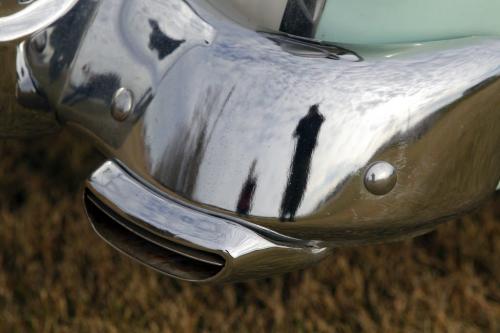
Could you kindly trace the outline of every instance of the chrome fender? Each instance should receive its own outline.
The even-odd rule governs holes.
[[[305,22],[284,22],[275,29],[267,24],[265,31],[245,21],[237,11],[228,11],[224,1],[142,0],[80,0],[66,13],[45,28],[30,34],[18,46],[18,68],[27,68],[33,93],[19,96],[22,103],[35,95],[46,102],[59,123],[83,134],[110,158],[87,182],[84,201],[95,230],[117,248],[168,275],[192,281],[229,281],[262,276],[303,267],[319,260],[337,246],[397,240],[428,232],[441,222],[473,208],[495,192],[500,179],[500,37],[473,37],[421,43],[377,45],[340,45],[309,38],[323,7],[318,1]]]

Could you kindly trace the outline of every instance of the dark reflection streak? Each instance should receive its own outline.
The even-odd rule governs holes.
[[[237,204],[236,210],[238,214],[243,215],[248,215],[252,208],[252,204],[257,185],[258,178],[255,174],[255,168],[258,160],[254,159],[249,170],[248,176],[242,187]]]
[[[97,2],[85,1],[81,1],[63,18],[59,22],[55,27],[53,31],[50,35],[50,43],[54,49],[54,53],[51,57],[49,65],[49,77],[52,82],[58,79],[63,71],[69,67],[73,60],[80,45],[80,42],[88,26],[91,22],[90,18],[94,13],[97,6]]]
[[[234,91],[235,87],[236,86],[233,86],[230,91],[223,103],[220,111],[216,118],[216,119],[210,133],[208,138],[207,143],[210,142],[213,135],[215,129],[223,113],[226,108],[226,106],[230,99]]]
[[[315,33],[316,25],[314,21],[314,14],[318,5],[318,0],[289,0],[287,4],[283,18],[280,27],[280,31],[295,35],[313,38]]]
[[[110,106],[114,93],[121,87],[121,80],[118,74],[112,73],[105,73],[103,74],[90,74],[85,84],[78,86],[71,86],[71,93],[64,97],[63,104],[74,105],[83,100],[90,99],[88,98],[100,100]]]
[[[138,101],[135,108],[136,117],[144,112],[154,98],[153,89],[150,87]]]
[[[162,160],[157,169],[158,171],[157,177],[175,185],[175,189],[182,194],[186,196],[192,196],[196,187],[199,172],[202,162],[205,158],[206,149],[211,141],[214,131],[225,110],[234,90],[234,86],[224,99],[216,118],[209,129],[209,119],[206,118],[207,114],[211,114],[212,110],[217,105],[222,94],[221,90],[208,89],[205,97],[197,103],[196,112],[190,122],[188,127],[182,129],[182,134],[174,144],[170,147],[168,152],[165,152],[164,156],[170,156],[169,159]]]
[[[167,56],[176,50],[181,44],[185,42],[185,40],[176,40],[168,36],[161,30],[159,25],[157,21],[149,18],[149,23],[152,29],[150,36],[149,49],[158,51],[158,56],[159,60],[163,60]]]
[[[296,213],[304,196],[310,171],[310,166],[314,150],[316,147],[318,135],[325,118],[320,114],[318,105],[313,105],[306,116],[301,119],[293,135],[298,140],[296,146],[295,153],[291,164],[289,177],[282,201],[280,215],[280,220],[285,221],[288,217],[288,221],[294,221]]]

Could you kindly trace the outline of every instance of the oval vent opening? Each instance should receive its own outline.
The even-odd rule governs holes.
[[[176,242],[148,231],[134,223],[123,218],[97,198],[87,189],[84,195],[84,203],[87,214],[96,232],[111,245],[142,263],[168,275],[185,280],[196,281],[208,280],[218,274],[224,268],[225,260],[219,255],[187,246]]]

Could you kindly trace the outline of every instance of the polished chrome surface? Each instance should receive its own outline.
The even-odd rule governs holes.
[[[396,184],[397,180],[397,173],[395,168],[389,163],[381,161],[378,161],[369,166],[365,174],[364,181],[365,186],[368,190],[370,192],[376,195],[384,195],[389,193],[393,189]]]
[[[285,242],[267,237],[236,222],[204,213],[188,207],[150,190],[119,167],[116,163],[108,161],[92,175],[87,183],[87,187],[91,194],[139,231],[134,231],[135,235],[147,233],[154,236],[143,236],[146,243],[139,243],[139,250],[132,247],[138,244],[138,240],[127,238],[124,242],[118,238],[124,236],[109,228],[105,228],[99,218],[92,218],[94,226],[113,245],[127,254],[164,273],[182,279],[194,281],[231,281],[264,276],[305,267],[323,258],[329,251],[325,248],[308,246]],[[154,244],[164,247],[166,242],[185,249],[168,248],[173,252],[220,267],[222,263],[216,259],[211,259],[210,254],[219,256],[224,259],[223,268],[216,270],[213,276],[205,274],[200,276],[196,269],[186,270],[186,263],[173,262],[167,258],[159,261],[159,250],[149,254],[141,249]]]
[[[41,115],[45,113],[49,122],[54,123],[54,114],[49,112],[50,107],[46,98],[40,94],[37,88],[29,68],[26,63],[26,57],[25,42],[21,42],[17,48],[16,67],[17,78],[16,91],[16,100],[19,105],[32,110],[39,110],[31,113]],[[44,126],[38,121],[35,125],[41,130]],[[46,112],[39,112],[44,111]]]
[[[296,38],[292,40],[328,51],[329,56],[290,51],[290,37],[256,32],[237,23],[203,1],[88,1],[82,1],[61,21],[46,31],[51,45],[41,53],[29,49],[28,57],[34,74],[64,123],[89,135],[104,152],[114,158],[150,186],[187,204],[241,219],[288,236],[306,241],[322,241],[338,245],[391,240],[426,232],[442,219],[469,209],[493,193],[500,178],[499,117],[500,38],[468,38],[420,44],[368,47],[314,43]],[[386,196],[374,196],[364,187],[364,174],[374,161],[386,161],[398,169],[398,183]],[[136,100],[131,116],[117,123],[111,114],[113,96],[119,87],[128,87]],[[81,30],[71,28],[77,19]]]
[[[245,12],[253,10],[250,2],[203,0],[79,0],[71,10],[49,27],[29,36],[18,53],[19,67],[31,78],[21,77],[20,91],[45,98],[62,124],[84,134],[112,160],[95,172],[87,186],[93,197],[85,201],[99,213],[91,216],[98,232],[123,251],[168,274],[190,280],[230,280],[263,275],[300,266],[323,255],[329,247],[403,239],[430,231],[441,221],[475,207],[496,190],[500,176],[500,37],[475,37],[424,43],[368,46],[338,45],[310,39],[310,26],[281,33],[281,22],[267,28]],[[206,263],[178,245],[223,257],[224,269],[217,273],[210,268],[196,278],[185,258]],[[159,245],[164,256],[183,263],[179,267],[151,257]],[[307,7],[311,23],[320,11],[320,7]],[[284,14],[290,2],[282,2],[282,8]],[[297,1],[303,4],[319,4],[323,2]]]
[[[322,13],[324,9],[326,0],[288,0],[280,26],[280,31],[288,34],[306,37],[314,38]]]

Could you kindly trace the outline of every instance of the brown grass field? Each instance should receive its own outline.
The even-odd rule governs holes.
[[[101,161],[102,157],[81,140],[64,133],[41,139],[18,141],[0,141],[0,332],[370,332],[500,332],[500,197],[495,198],[477,211],[440,227],[436,232],[416,239],[398,243],[342,249],[316,267],[303,271],[257,281],[224,285],[197,285],[177,281],[154,272],[115,252],[95,235],[84,216],[80,201],[82,182]]]

